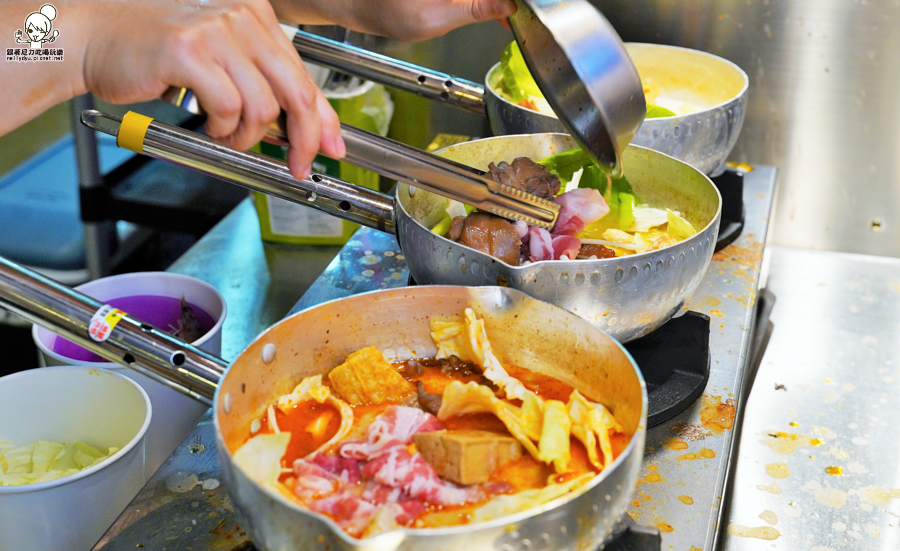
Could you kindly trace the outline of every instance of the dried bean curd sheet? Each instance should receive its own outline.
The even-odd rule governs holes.
[[[378,349],[370,347],[355,352],[327,374],[304,378],[291,393],[279,397],[253,425],[255,431],[234,454],[235,463],[254,480],[303,507],[328,516],[351,536],[364,538],[402,527],[442,527],[484,521],[536,507],[582,486],[616,459],[629,440],[609,411],[560,380],[517,366],[503,366],[493,352],[483,324],[469,308],[457,319],[430,320],[431,336],[437,348],[436,357],[389,363]]]

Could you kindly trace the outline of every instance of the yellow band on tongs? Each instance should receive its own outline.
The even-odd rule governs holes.
[[[122,148],[141,154],[143,153],[143,145],[146,132],[153,119],[152,118],[129,110],[124,116],[119,128],[117,138],[117,145]]]

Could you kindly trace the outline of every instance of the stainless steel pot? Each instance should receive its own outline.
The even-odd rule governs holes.
[[[544,261],[522,266],[512,266],[488,255],[453,242],[428,230],[433,224],[439,198],[426,192],[417,192],[410,198],[409,186],[402,184],[396,189],[395,216],[398,238],[414,278],[421,284],[489,285],[505,285],[564,308],[580,316],[622,342],[633,340],[651,332],[670,319],[696,289],[708,266],[715,247],[721,210],[721,196],[710,180],[691,166],[649,149],[629,145],[623,155],[627,177],[638,197],[651,205],[680,211],[698,230],[695,235],[670,247],[629,256],[597,260]],[[536,134],[495,137],[456,145],[440,151],[440,155],[477,168],[486,168],[489,163],[523,156],[538,159],[575,147],[574,140],[562,134]]]
[[[230,367],[217,392],[215,403],[215,422],[222,475],[232,497],[246,516],[255,544],[265,549],[422,550],[434,551],[517,549],[530,545],[536,548],[593,550],[603,542],[626,509],[640,469],[645,433],[647,402],[643,379],[630,357],[616,341],[574,315],[508,288],[422,287],[368,293],[334,301],[297,314],[270,328],[252,343]],[[562,379],[610,408],[632,439],[620,457],[584,487],[535,509],[483,523],[443,528],[398,530],[360,541],[349,537],[329,519],[303,509],[283,497],[266,492],[233,465],[232,454],[250,435],[250,426],[279,395],[290,392],[302,377],[323,373],[342,362],[349,353],[369,345],[408,357],[425,357],[435,354],[428,326],[429,318],[458,314],[468,306],[485,319],[487,333],[502,362],[521,366]],[[276,347],[275,360],[267,364],[262,359],[262,349],[270,343]]]
[[[691,114],[645,119],[632,140],[632,144],[656,150],[688,163],[704,173],[713,176],[720,174],[724,169],[726,160],[738,139],[746,110],[749,79],[745,72],[732,62],[705,52],[683,48],[653,44],[626,43],[625,47],[643,78],[652,78],[656,83],[681,96],[684,101],[692,100],[707,106]],[[495,135],[547,132],[565,132],[565,127],[559,119],[518,105],[504,98],[496,91],[500,78],[500,64],[496,63],[489,71],[485,80],[485,103],[491,128]]]
[[[202,136],[154,121],[148,125],[139,151],[262,192],[267,193],[397,235],[413,276],[420,284],[493,285],[509,286],[572,311],[624,343],[650,332],[669,320],[698,286],[714,251],[722,200],[710,179],[690,166],[658,152],[633,146],[626,149],[623,158],[629,162],[627,175],[638,197],[647,203],[680,211],[698,230],[695,235],[671,247],[630,256],[607,259],[538,262],[525,266],[513,266],[429,231],[439,220],[448,199],[404,184],[397,185],[394,198],[317,173],[308,180],[294,180],[284,163],[255,153],[230,150]],[[476,169],[487,169],[488,163],[523,157],[538,159],[576,147],[574,139],[561,133],[494,137],[456,145],[437,152],[442,157]]]
[[[102,344],[88,338],[88,325],[99,303],[0,258],[0,304],[111,359],[174,382],[181,390],[184,379],[196,379],[199,400],[208,401],[217,385],[213,399],[217,445],[223,480],[234,502],[248,523],[254,544],[263,550],[336,549],[351,551],[485,550],[530,548],[537,549],[592,550],[605,541],[618,519],[624,514],[640,470],[647,420],[647,392],[640,372],[622,345],[575,315],[512,290],[500,288],[420,287],[372,292],[333,301],[299,312],[268,329],[243,351],[223,375],[224,362],[146,326],[125,315]],[[457,315],[470,306],[484,319],[494,350],[502,362],[521,366],[561,379],[610,409],[631,440],[613,463],[583,487],[537,508],[482,523],[443,528],[394,530],[362,541],[347,536],[333,521],[265,490],[235,466],[232,454],[250,435],[250,426],[278,396],[291,390],[302,377],[328,372],[352,351],[372,345],[400,357],[427,357],[435,353],[427,321],[432,317]],[[266,364],[262,352],[267,345],[275,345],[275,358]]]

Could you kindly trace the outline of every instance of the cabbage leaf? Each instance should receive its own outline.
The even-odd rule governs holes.
[[[667,232],[673,237],[680,240],[686,239],[696,234],[696,231],[690,223],[685,219],[669,209],[666,208],[668,224]]]
[[[256,435],[243,444],[233,455],[234,462],[250,479],[262,485],[275,485],[282,472],[281,462],[290,441],[291,434],[287,431],[275,434],[270,433]]]
[[[471,522],[481,522],[516,513],[541,505],[559,497],[583,485],[593,477],[595,473],[587,473],[562,483],[552,483],[540,489],[531,489],[513,494],[504,494],[498,495],[485,504],[472,511]]]
[[[531,74],[522,55],[517,43],[513,40],[502,53],[500,62],[501,74],[500,86],[502,91],[511,98],[515,103],[533,97],[543,98],[543,94]]]
[[[118,451],[118,447],[110,447],[105,453],[83,442],[63,443],[48,441],[38,441],[29,445],[16,447],[8,440],[1,440],[0,445],[0,486],[11,486],[49,481],[71,475],[102,462]]]

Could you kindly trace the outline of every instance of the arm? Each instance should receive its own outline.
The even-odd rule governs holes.
[[[472,23],[509,17],[516,10],[514,0],[271,0],[279,19],[290,24],[334,24],[357,31],[380,35],[402,40],[417,41],[442,35],[457,27]]]
[[[280,29],[271,7],[263,0],[57,0],[58,16],[53,25],[61,30],[54,46],[64,50],[64,61],[31,63],[0,62],[0,136],[56,104],[88,91],[110,103],[130,103],[158,98],[169,86],[192,87],[208,115],[207,134],[230,147],[246,149],[261,139],[269,123],[284,109],[288,115],[288,133],[291,144],[287,158],[293,174],[298,177],[308,176],[313,158],[320,149],[329,156],[340,157],[344,154],[337,116],[304,69],[297,54]],[[12,36],[35,6],[29,0],[0,0],[0,36]]]

